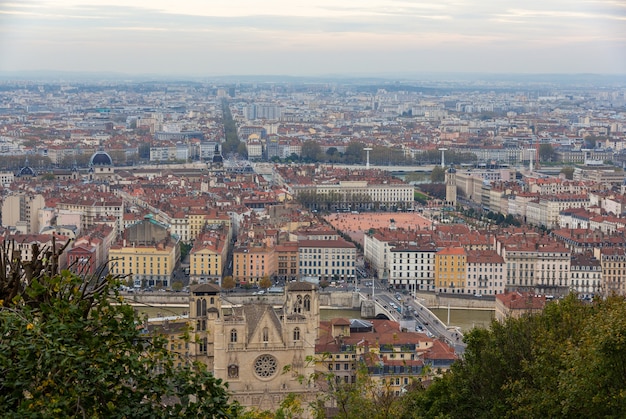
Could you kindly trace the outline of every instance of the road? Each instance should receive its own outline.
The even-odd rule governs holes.
[[[426,307],[422,303],[422,301],[411,296],[388,291],[379,281],[373,281],[369,279],[362,282],[371,283],[373,287],[363,287],[361,292],[367,292],[374,295],[375,299],[392,314],[393,320],[403,323],[418,324],[430,336],[442,339],[452,347],[458,355],[463,355],[465,351],[466,345],[463,341],[463,334],[456,328],[449,328]],[[392,303],[399,307],[401,312],[394,308]]]

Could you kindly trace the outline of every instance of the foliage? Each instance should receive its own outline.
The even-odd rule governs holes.
[[[332,355],[326,353],[307,358],[307,362],[317,364],[319,367],[313,375],[309,377],[299,376],[300,381],[308,381],[317,385],[320,390],[316,399],[309,406],[313,413],[313,417],[322,419],[328,417],[343,419],[363,418],[372,419],[385,419],[394,417],[403,418],[413,417],[407,408],[409,400],[414,399],[416,393],[420,393],[424,390],[417,378],[405,388],[406,392],[397,396],[391,385],[391,380],[380,380],[371,376],[365,363],[360,362],[357,367],[354,378],[347,382],[328,369],[327,363],[332,361]],[[299,403],[285,403],[281,408],[289,407],[288,412],[298,411]],[[291,367],[287,366],[284,371],[289,371]],[[276,414],[276,418],[293,416],[280,416]],[[424,373],[429,373],[425,367]]]
[[[434,183],[430,184],[421,184],[417,188],[427,195],[434,198],[444,200],[446,196],[446,191],[445,184],[441,183]]]
[[[450,372],[441,379],[436,379],[425,392],[417,396],[418,402],[414,403],[416,417],[482,418],[525,417],[533,418],[554,417],[624,417],[626,413],[626,384],[623,379],[626,373],[626,300],[622,297],[613,297],[590,304],[581,301],[573,294],[561,301],[549,304],[542,314],[530,315],[517,319],[510,318],[503,323],[493,322],[491,330],[475,329],[465,336],[468,345],[463,360],[454,364]]]
[[[316,142],[312,140],[308,140],[303,143],[301,149],[301,157],[304,162],[316,162],[321,160],[323,155],[320,145]]]
[[[227,101],[224,99],[222,102],[222,112],[224,131],[225,139],[222,145],[222,155],[227,156],[237,154],[243,157],[247,156],[246,144],[241,142],[238,136],[236,124],[233,118]]]
[[[264,275],[259,282],[259,287],[263,289],[267,289],[271,287],[272,285],[272,283],[270,278],[268,275]]]
[[[234,289],[236,285],[236,283],[233,277],[229,275],[222,279],[222,283],[221,285],[222,289],[224,289],[228,291]]]
[[[538,152],[540,161],[547,162],[554,161],[556,158],[556,152],[551,144],[540,144]]]
[[[181,260],[185,259],[190,252],[192,248],[192,244],[182,242],[180,243],[180,247],[181,257],[180,255]]]
[[[575,167],[570,166],[566,166],[561,169],[560,173],[562,173],[564,174],[566,179],[571,180],[573,180],[574,168]]]
[[[445,181],[445,169],[440,166],[435,166],[432,171],[430,175],[430,179],[432,183],[441,183]]]
[[[33,249],[34,261],[25,263],[16,258],[11,245],[5,244],[2,260],[5,274],[0,277],[0,401],[4,417],[160,417],[235,417],[239,410],[238,404],[230,404],[225,384],[211,375],[204,365],[183,359],[166,348],[167,340],[160,335],[145,333],[132,307],[124,303],[116,290],[119,285],[118,278],[96,276],[83,279],[66,270],[59,273],[55,264],[62,249]]]

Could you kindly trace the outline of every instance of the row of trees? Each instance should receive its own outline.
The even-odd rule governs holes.
[[[222,119],[224,130],[224,134],[225,138],[222,144],[222,154],[225,156],[234,155],[238,155],[243,158],[247,158],[247,151],[246,144],[240,141],[238,134],[237,127],[229,107],[228,102],[225,98],[222,102]]]
[[[367,146],[363,143],[357,142],[352,142],[347,145],[344,152],[339,151],[336,147],[329,147],[324,151],[318,142],[312,140],[308,140],[302,144],[301,152],[300,156],[293,155],[283,160],[277,157],[273,158],[274,161],[314,163],[318,162],[342,164],[365,164],[367,157],[367,153],[363,149]],[[441,161],[441,152],[437,150],[428,150],[420,153],[414,157],[405,153],[402,149],[380,146],[373,146],[369,154],[369,160],[372,165],[392,165],[435,164]],[[477,162],[477,156],[471,153],[459,152],[453,150],[449,150],[445,152],[445,160],[453,164],[472,163]]]

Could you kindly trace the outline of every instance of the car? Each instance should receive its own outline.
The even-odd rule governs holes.
[[[482,294],[475,294],[473,295],[477,298],[481,298],[482,296]]]

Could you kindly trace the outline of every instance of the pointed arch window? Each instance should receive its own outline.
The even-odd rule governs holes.
[[[311,310],[311,299],[309,295],[306,295],[304,298],[304,310],[308,312],[312,311]]]
[[[302,296],[300,295],[298,295],[296,299],[296,302],[293,309],[294,313],[301,313],[302,309]]]
[[[207,310],[207,302],[205,298],[197,300],[196,305],[196,317],[206,316]]]
[[[300,328],[296,327],[293,331],[293,340],[295,341],[299,341],[300,339]]]
[[[231,329],[230,334],[230,342],[232,343],[236,343],[237,341],[237,330],[235,329]]]
[[[268,342],[269,340],[269,330],[266,326],[262,331],[262,338],[263,342]]]

